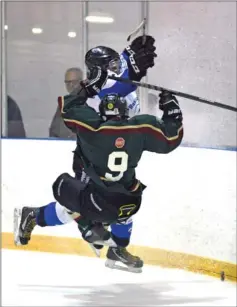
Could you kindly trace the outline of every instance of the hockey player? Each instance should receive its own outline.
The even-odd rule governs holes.
[[[151,36],[146,36],[145,45],[142,35],[133,40],[131,44],[125,48],[120,56],[115,50],[105,46],[98,46],[91,49],[85,54],[85,62],[89,71],[92,67],[97,66],[108,72],[108,75],[113,75],[134,80],[139,81],[146,75],[148,68],[152,68],[154,65],[154,60],[157,55],[156,54],[155,39]],[[131,117],[139,113],[140,109],[139,103],[136,91],[137,86],[108,79],[99,94],[87,99],[87,104],[92,107],[97,111],[99,111],[99,105],[102,98],[109,93],[117,93],[126,99],[130,117]],[[133,223],[132,218],[122,223],[113,223],[110,225],[113,236],[120,240],[120,244],[124,246],[128,246],[132,232]],[[79,154],[79,148],[77,148],[74,158],[73,169],[77,178],[88,182],[89,178],[82,169]],[[84,220],[80,219],[76,219],[80,230],[83,231],[85,224]],[[99,250],[104,246],[92,245],[92,247],[98,256],[100,254]],[[78,147],[80,146],[79,140],[77,141]]]
[[[65,123],[70,129],[76,133],[81,142],[79,149],[79,155],[85,171],[90,178],[89,182],[82,182],[66,173],[60,175],[53,184],[53,193],[57,202],[67,209],[68,217],[82,216],[89,221],[110,224],[114,222],[127,220],[139,210],[144,186],[135,176],[135,169],[144,151],[160,153],[168,153],[178,147],[183,137],[182,114],[177,99],[169,93],[165,92],[160,94],[159,106],[163,113],[162,119],[149,115],[139,115],[129,119],[126,101],[117,95],[108,95],[103,98],[99,106],[100,115],[86,104],[87,97],[92,97],[101,89],[106,81],[107,73],[97,67],[93,67],[88,78],[77,95],[71,95],[59,98],[59,103]],[[60,219],[65,217],[57,217],[57,211],[45,206],[38,208],[23,207],[19,212],[19,220],[16,214],[15,223],[16,228],[15,239],[17,244],[27,244],[35,225],[44,226],[61,225]],[[129,268],[140,268],[144,265],[141,259],[128,253],[124,247],[108,232],[104,231],[103,236],[116,246],[109,247],[107,254],[107,266],[113,266],[116,261],[123,262]],[[85,239],[93,237],[93,228],[91,233],[86,232]]]

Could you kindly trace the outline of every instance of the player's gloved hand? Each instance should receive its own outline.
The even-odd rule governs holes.
[[[105,84],[107,80],[108,75],[107,71],[103,70],[99,67],[97,66],[93,66],[89,71],[87,77],[87,79],[81,82],[81,86],[86,90],[87,94],[88,97],[92,97],[96,95],[100,92],[102,88]]]
[[[182,120],[182,112],[180,108],[179,103],[175,96],[170,93],[171,92],[166,91],[162,91],[159,96],[159,109],[163,111],[163,115],[162,119],[172,118],[183,121]]]
[[[127,47],[125,48],[124,53],[124,54],[128,56],[128,61],[127,59],[129,74],[129,78],[132,80],[139,81],[146,75],[147,71],[147,69],[153,67],[154,65],[154,60],[156,56],[157,58],[157,54],[155,53],[156,47],[154,46],[155,40],[152,36],[146,36],[145,42],[143,45],[143,36],[139,36]]]
[[[153,37],[149,35],[145,35],[145,37],[141,36],[139,36],[132,41],[130,45],[131,49],[135,52],[139,52],[141,49],[145,48],[147,50],[153,51],[153,53],[156,49],[155,45],[154,47],[155,41],[154,37]]]

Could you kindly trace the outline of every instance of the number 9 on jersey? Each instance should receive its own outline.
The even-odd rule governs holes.
[[[108,157],[108,161],[107,166],[111,172],[118,172],[120,173],[116,176],[114,176],[110,173],[106,173],[105,175],[105,178],[110,181],[118,181],[122,178],[125,171],[127,171],[128,165],[128,154],[124,151],[113,151]]]

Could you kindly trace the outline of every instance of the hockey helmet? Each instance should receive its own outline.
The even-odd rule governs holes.
[[[99,107],[100,116],[104,119],[109,119],[113,117],[119,117],[124,118],[122,119],[128,118],[128,111],[127,102],[125,98],[117,94],[109,94],[105,96],[104,96],[101,101]]]
[[[103,46],[98,46],[91,49],[86,53],[85,58],[85,62],[88,68],[89,69],[90,69],[94,66],[98,66],[105,70],[110,70],[115,73],[119,74],[121,70],[121,63],[119,54],[114,50],[111,48]]]

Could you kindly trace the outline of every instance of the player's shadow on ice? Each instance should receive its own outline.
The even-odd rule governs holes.
[[[200,290],[197,294],[187,291],[187,295],[176,292],[176,287],[172,286],[172,283],[181,283],[177,281],[166,281],[162,282],[129,283],[124,284],[124,283],[96,286],[67,286],[62,285],[58,286],[46,285],[20,285],[20,289],[27,291],[51,292],[60,292],[61,295],[69,301],[68,306],[81,306],[85,307],[106,306],[151,306],[185,305],[202,303],[206,304],[209,302],[213,302],[213,307],[216,301],[224,299],[223,297],[209,296],[204,293],[200,297]],[[209,283],[206,281],[195,281],[194,284]],[[190,284],[190,282],[181,281],[185,290],[185,283]]]
[[[200,291],[196,294],[192,294],[187,291],[187,295],[178,294],[173,286],[171,285],[173,282],[166,281],[164,282],[152,282],[139,284],[131,283],[122,283],[97,286],[73,286],[31,285],[21,285],[21,287],[28,291],[30,290],[44,292],[59,291],[69,302],[69,306],[86,306],[90,307],[101,306],[157,306],[165,306],[182,304],[187,306],[193,303],[195,304],[200,303],[206,304],[209,302],[214,302],[223,299],[223,298],[215,296],[215,297],[204,295],[200,297]],[[185,290],[185,282],[182,281],[183,286]],[[171,293],[174,289],[175,293]]]
[[[77,300],[79,301],[83,300],[83,306],[165,306],[177,304],[183,304],[187,306],[192,303],[204,303],[213,302],[222,298],[212,297],[189,297],[189,293],[185,296],[179,295],[177,296],[169,292],[175,289],[166,282],[149,282],[151,283],[138,284],[134,284],[130,283],[126,284],[114,284],[90,288],[87,294],[81,295],[74,294],[64,295],[68,299],[72,299],[72,306],[78,306]]]

